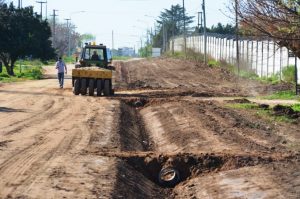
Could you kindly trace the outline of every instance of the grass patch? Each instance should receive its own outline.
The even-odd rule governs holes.
[[[267,99],[272,100],[276,99],[287,100],[300,100],[300,97],[295,94],[295,91],[287,90],[289,91],[283,91],[275,92],[274,94],[267,96],[263,97],[263,99]]]
[[[42,70],[43,63],[41,61],[37,60],[34,60],[30,61],[27,60],[23,61],[17,61],[15,65],[14,70],[15,76],[9,76],[7,72],[5,67],[3,65],[3,70],[1,74],[0,72],[0,82],[5,82],[5,83],[22,81],[27,80],[34,80],[41,79],[43,75]]]
[[[288,66],[283,68],[282,72],[283,78],[284,81],[290,83],[295,83],[295,67],[294,65],[290,65]]]
[[[70,56],[66,56],[62,57],[62,60],[67,64],[75,63],[76,62],[76,58],[72,56],[68,57]]]
[[[256,115],[262,118],[266,119],[270,122],[277,122],[292,123],[296,121],[295,119],[290,118],[287,116],[281,116],[275,115],[273,110],[271,109],[264,109],[260,108],[258,104],[250,103],[245,103],[241,104],[237,103],[229,103],[231,104],[227,104],[226,107],[233,109],[252,110],[251,111],[255,112]],[[292,106],[292,108],[296,111],[300,110],[300,104],[299,104]]]
[[[178,51],[174,51],[174,53],[171,51],[166,52],[165,55],[168,57],[179,59],[185,59],[198,62],[204,62],[204,55],[195,51],[195,50],[188,48],[187,47],[186,56],[184,52]]]
[[[209,60],[208,62],[208,66],[211,67],[220,67],[221,65],[221,63],[215,60]]]
[[[292,104],[292,109],[295,111],[300,112],[300,104],[294,104],[293,106]]]
[[[130,59],[133,57],[123,56],[113,56],[113,60],[120,60],[125,61]]]
[[[231,103],[226,106],[228,107],[236,109],[257,109],[258,107],[258,105],[257,104],[249,103],[240,103],[242,104],[238,103],[234,103],[234,104]]]

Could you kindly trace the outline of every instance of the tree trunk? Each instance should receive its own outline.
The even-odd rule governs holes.
[[[7,71],[8,75],[13,76],[15,76],[13,69],[13,65],[9,65],[7,62],[5,63],[4,64]]]
[[[13,68],[14,68],[14,65],[11,65],[10,68],[10,74],[8,75],[12,76],[15,76]]]

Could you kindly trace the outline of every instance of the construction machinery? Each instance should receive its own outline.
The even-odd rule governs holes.
[[[112,86],[113,66],[109,65],[112,63],[112,58],[110,50],[102,44],[98,45],[89,43],[89,44],[86,43],[82,50],[80,60],[76,63],[75,67],[72,71],[72,79],[73,93],[78,96],[79,94],[84,95],[94,96],[95,92],[97,96],[105,95],[103,96],[109,96],[115,94]]]

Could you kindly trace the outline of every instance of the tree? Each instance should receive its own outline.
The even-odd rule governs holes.
[[[222,34],[235,34],[236,29],[234,25],[233,27],[231,24],[222,25],[224,24],[218,23],[217,26],[215,26],[213,25],[209,30],[208,28],[208,32]]]
[[[239,0],[237,7],[238,15],[240,18],[242,27],[245,33],[262,37],[266,36],[271,38],[277,43],[281,46],[287,47],[289,49],[294,52],[296,56],[300,58],[300,0],[250,0],[252,1],[244,0]],[[232,6],[235,8],[235,5]]]
[[[80,46],[81,38],[80,39],[80,34],[75,31],[75,27],[73,24],[69,23],[69,27],[68,28],[66,23],[59,23],[59,21],[56,21],[55,28],[55,45],[54,47],[58,55],[62,56],[63,55],[67,55],[68,53],[68,49],[69,35],[70,33],[70,51],[72,52],[76,52],[76,47]],[[53,27],[53,22],[52,20],[48,20],[51,25],[52,32],[54,30]]]
[[[166,9],[162,12],[161,13],[157,22],[159,25],[158,30],[159,28],[158,34],[154,36],[153,43],[154,41],[154,46],[162,46],[163,40],[162,41],[163,35],[163,27],[165,30],[166,38],[170,38],[173,36],[179,35],[184,33],[184,21],[183,8],[181,5],[177,4],[176,6],[172,5],[170,9],[171,10]],[[190,25],[193,21],[194,16],[188,16],[188,14],[187,13],[185,17],[186,29],[187,31],[191,30]]]
[[[39,58],[43,60],[54,58],[55,56],[54,50],[51,46],[51,42],[49,39],[51,36],[51,31],[47,21],[40,20],[40,16],[33,12],[33,7],[27,7],[19,9],[15,8],[12,3],[9,6],[5,3],[0,6],[0,59],[4,64],[6,68],[9,75],[14,75],[14,65],[17,59],[27,57],[25,56],[30,56],[34,58]]]

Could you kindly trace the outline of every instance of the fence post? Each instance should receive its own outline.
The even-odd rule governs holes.
[[[247,70],[250,71],[249,68],[249,40],[247,39],[246,51],[247,61]],[[251,67],[250,68],[251,70]]]
[[[261,49],[262,54],[262,58],[261,61],[262,59],[261,68],[261,77],[263,77],[263,73],[264,59],[264,41],[262,41],[262,46],[261,44],[262,51]]]
[[[279,70],[280,74],[280,81],[282,81],[282,61],[283,63],[282,56],[283,52],[281,51],[283,51],[281,46],[280,48],[280,72]]]
[[[289,50],[287,48],[287,66],[289,66]]]
[[[252,39],[251,44],[251,70],[253,70],[254,54],[254,42]]]
[[[256,74],[259,74],[258,69],[258,57],[259,59],[258,54],[258,50],[259,52],[258,46],[259,42],[257,39],[256,46]]]
[[[233,40],[232,45],[233,49],[232,53],[233,51],[232,60],[232,64],[236,64],[235,63],[234,57],[236,49],[235,48],[235,42],[237,42]]]
[[[276,57],[276,44],[277,43],[273,42],[273,57],[274,55],[273,60],[273,75],[275,75],[275,71]]]
[[[215,50],[214,54],[214,58],[217,60],[218,59],[217,54],[217,39],[218,38],[214,37],[214,52]]]
[[[225,42],[226,40],[225,45],[225,60],[227,63],[228,57],[228,38],[225,38]]]
[[[269,69],[269,55],[270,45],[270,41],[268,38],[267,49],[267,77],[268,79]]]

